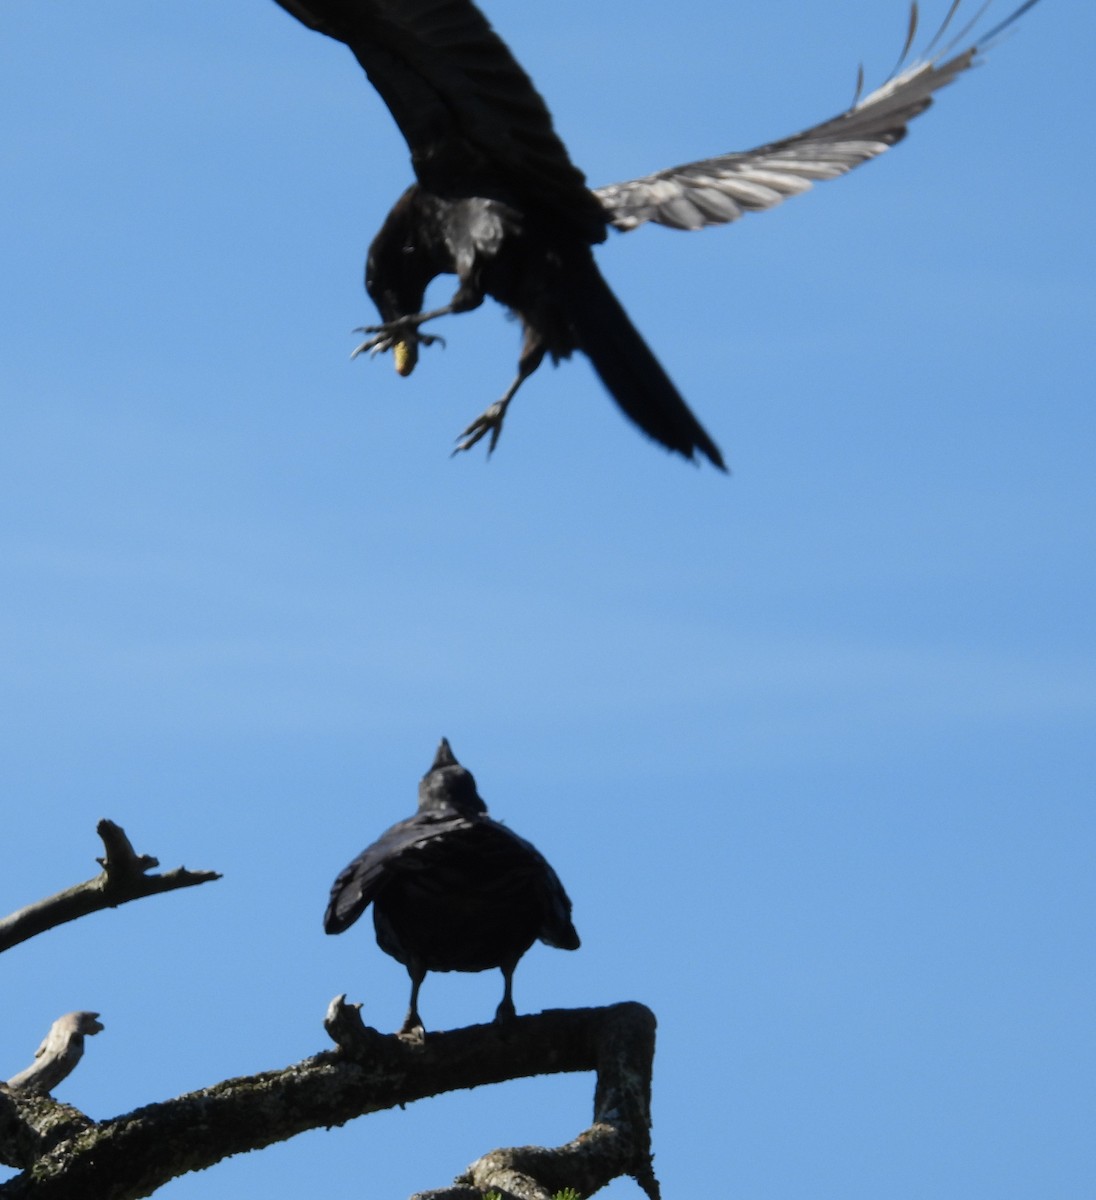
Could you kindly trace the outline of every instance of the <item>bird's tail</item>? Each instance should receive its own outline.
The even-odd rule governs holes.
[[[698,449],[719,469],[726,470],[720,450],[701,426],[603,278],[591,255],[582,255],[569,272],[570,293],[568,306],[579,348],[588,356],[601,380],[625,414],[653,439],[690,459]]]

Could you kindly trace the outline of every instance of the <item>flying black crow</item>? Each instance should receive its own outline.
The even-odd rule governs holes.
[[[427,971],[476,972],[500,967],[505,980],[504,995],[495,1015],[499,1022],[515,1016],[511,981],[518,961],[537,939],[559,949],[576,950],[581,941],[570,919],[571,903],[552,867],[531,844],[490,818],[471,773],[457,762],[446,739],[442,739],[431,767],[420,783],[417,814],[394,825],[337,876],[324,918],[324,931],[336,935],[351,926],[372,902],[375,930],[380,948],[406,966],[412,981],[410,1004],[400,1034],[413,1034],[423,1029],[418,1010],[418,992]]]
[[[920,57],[905,66],[919,23],[915,0],[900,64],[885,83],[843,113],[798,134],[748,151],[729,153],[590,191],[554,130],[549,112],[532,83],[471,0],[276,0],[305,25],[347,44],[386,103],[408,143],[417,181],[399,198],[369,249],[365,285],[383,320],[355,352],[393,350],[397,372],[407,376],[415,366],[419,346],[438,340],[420,327],[437,316],[474,310],[488,294],[516,314],[525,331],[516,377],[503,396],[463,431],[457,450],[467,450],[487,434],[493,451],[509,404],[520,386],[548,353],[555,362],[581,349],[625,414],[653,439],[691,459],[698,450],[720,469],[724,460],[624,311],[595,265],[590,246],[605,239],[609,225],[627,231],[651,220],[677,229],[697,229],[767,208],[878,155],[905,137],[908,122],[929,107],[934,93],[968,69],[992,39],[1038,1],[1028,0],[975,41],[973,29],[993,1],[987,0],[959,32],[948,34],[962,0],[954,0],[942,26]],[[456,274],[460,283],[449,305],[422,312],[427,284],[442,272]]]

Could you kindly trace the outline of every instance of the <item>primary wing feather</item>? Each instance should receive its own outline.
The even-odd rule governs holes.
[[[815,182],[838,177],[889,149],[906,135],[908,123],[933,104],[933,95],[970,68],[992,39],[1038,1],[1028,0],[975,43],[950,57],[954,41],[939,52],[902,67],[916,30],[916,5],[911,11],[910,29],[898,67],[886,82],[841,114],[790,137],[744,152],[736,152],[663,170],[643,178],[610,185],[594,190],[615,227],[626,231],[650,221],[687,231],[734,221],[746,213],[774,207],[788,197],[809,190]],[[956,0],[928,50],[936,45],[959,5]],[[987,2],[975,17],[975,22],[988,6]]]
[[[589,241],[603,240],[607,217],[555,132],[548,108],[523,69],[471,0],[276,0],[280,5],[309,27],[348,44],[390,110],[409,146],[416,175],[425,188],[444,196],[518,196],[528,206],[549,208],[567,223],[578,226]]]

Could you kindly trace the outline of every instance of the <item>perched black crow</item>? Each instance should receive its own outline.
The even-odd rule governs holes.
[[[683,230],[730,222],[747,212],[765,209],[878,155],[905,137],[908,122],[931,105],[933,94],[968,69],[992,39],[1038,1],[1029,0],[975,41],[973,29],[993,0],[986,0],[966,27],[944,41],[962,0],[954,0],[942,27],[919,58],[904,67],[918,28],[916,1],[899,66],[882,86],[838,116],[788,138],[745,152],[726,154],[591,191],[556,134],[547,107],[507,48],[471,0],[276,0],[304,24],[348,45],[386,103],[409,145],[417,182],[398,200],[369,249],[365,283],[384,323],[362,331],[373,335],[354,352],[393,350],[397,371],[406,376],[417,362],[418,346],[437,340],[419,329],[424,322],[446,314],[470,311],[490,295],[517,315],[525,333],[516,377],[503,396],[465,429],[457,449],[465,451],[489,433],[489,453],[496,444],[508,405],[521,384],[549,353],[554,361],[584,351],[622,410],[652,438],[691,459],[697,450],[722,469],[723,459],[635,328],[602,277],[590,251],[611,226],[628,231],[650,220]],[[449,305],[421,312],[426,286],[440,273],[455,273],[460,283]]]
[[[372,901],[377,940],[380,948],[406,966],[412,981],[410,1005],[400,1033],[409,1034],[423,1029],[418,1010],[418,992],[427,971],[476,972],[500,967],[505,981],[504,994],[495,1018],[501,1021],[515,1016],[511,980],[518,961],[537,939],[560,949],[575,950],[581,944],[570,917],[571,903],[552,867],[531,844],[490,818],[471,773],[458,763],[444,737],[429,770],[420,783],[417,814],[393,826],[343,870],[335,881],[324,920],[325,932],[335,935],[352,925]]]

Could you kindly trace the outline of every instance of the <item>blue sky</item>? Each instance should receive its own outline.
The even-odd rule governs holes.
[[[301,27],[268,0],[166,4],[7,1],[0,12],[0,270],[0,398],[0,785],[8,808],[4,911],[94,873],[95,820],[109,815],[165,864],[222,870],[223,882],[98,915],[7,954],[2,1075],[21,1069],[54,1016],[75,1007],[101,1011],[106,1028],[59,1095],[99,1117],[318,1051],[326,1002],[344,990],[382,1030],[398,1026],[408,997],[405,971],[375,948],[368,922],[335,940],[319,930],[329,883],[347,860],[414,805],[416,783],[445,733],[495,814],[545,851],[573,897],[581,952],[531,951],[515,977],[518,1010],[642,999],[657,1012],[655,1162],[668,1197],[720,1193],[771,1200],[1092,1197],[1093,1001],[1094,440],[1090,9],[1045,0],[883,160],[731,228],[688,235],[654,228],[614,238],[598,253],[605,273],[733,467],[729,478],[670,457],[625,424],[583,361],[541,370],[515,402],[496,456],[448,457],[453,438],[511,379],[519,334],[495,306],[449,322],[408,381],[381,360],[348,362],[353,328],[374,316],[360,285],[365,246],[410,176],[405,146],[347,51]],[[493,3],[487,12],[540,86],[577,161],[596,185],[788,134],[845,107],[863,59],[870,83],[889,70],[906,29],[902,0],[714,5]],[[591,1081],[561,1078],[448,1097],[234,1161],[163,1190],[178,1199],[326,1190],[396,1196],[438,1185],[494,1145],[566,1141],[589,1119]],[[488,1018],[500,995],[494,974],[428,978],[421,1011],[435,1029]]]

